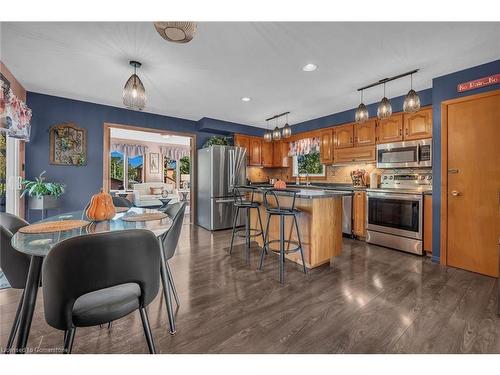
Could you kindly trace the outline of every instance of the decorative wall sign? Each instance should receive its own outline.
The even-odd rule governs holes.
[[[496,74],[490,76],[458,84],[457,86],[457,90],[458,92],[462,92],[471,90],[483,87],[500,83],[500,74]]]
[[[150,153],[150,173],[153,174],[158,174],[160,173],[159,164],[159,153]]]
[[[82,166],[87,164],[87,154],[86,133],[86,129],[81,128],[72,123],[65,123],[52,126],[50,129],[50,163],[57,165],[65,165]]]

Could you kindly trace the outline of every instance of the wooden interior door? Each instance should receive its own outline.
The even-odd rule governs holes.
[[[334,132],[334,148],[337,149],[344,148],[353,147],[353,124],[344,125],[335,127]]]
[[[403,115],[394,115],[387,119],[379,120],[377,127],[377,143],[388,143],[393,142],[402,141],[403,137]]]
[[[373,119],[361,124],[354,124],[354,146],[360,146],[375,145],[376,141],[376,121],[377,120]]]
[[[500,234],[500,119],[500,90],[490,93],[471,96],[443,105],[444,141],[443,147],[447,152],[447,160],[443,165],[447,174],[443,188],[443,197],[446,201],[447,211],[446,249],[448,265],[495,277],[499,274],[498,250]]]
[[[404,140],[412,140],[423,139],[432,137],[432,108],[425,108],[415,113],[409,114],[404,114]]]

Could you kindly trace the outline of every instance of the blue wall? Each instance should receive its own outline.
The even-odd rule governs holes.
[[[461,93],[457,93],[457,84],[480,78],[494,74],[500,73],[500,59],[492,62],[467,69],[446,75],[433,79],[432,99],[433,109],[433,261],[439,261],[440,257],[440,224],[441,202],[441,104],[443,101],[494,90],[498,90],[500,88],[498,84],[485,87]]]
[[[26,178],[33,178],[43,171],[47,171],[47,177],[54,181],[65,183],[67,187],[66,192],[61,198],[61,212],[81,209],[88,201],[91,195],[98,191],[102,186],[103,123],[106,122],[196,134],[197,138],[197,148],[201,148],[208,137],[221,134],[221,131],[214,131],[230,123],[230,132],[226,131],[224,135],[229,135],[233,132],[255,135],[255,128],[244,125],[224,122],[217,120],[204,118],[201,127],[199,122],[178,118],[158,115],[58,97],[28,92],[27,97],[27,104],[32,110],[32,132],[30,142],[26,144]],[[87,150],[88,158],[87,165],[82,167],[68,166],[57,166],[49,164],[49,127],[64,122],[72,122],[83,128],[87,129]],[[39,218],[38,212],[32,211],[29,219],[33,221]]]
[[[342,124],[344,123],[353,122],[355,118],[355,112],[356,108],[345,111],[314,119],[292,125],[292,133],[298,133]],[[432,105],[432,89],[429,88],[418,92],[421,102],[421,106]],[[404,96],[398,96],[400,97],[391,98],[390,100],[392,107],[394,113],[403,111],[403,106]],[[377,111],[378,103],[374,103],[367,105],[370,117],[376,117]]]

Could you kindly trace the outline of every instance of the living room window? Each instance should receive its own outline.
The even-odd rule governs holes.
[[[144,159],[142,155],[140,155],[133,157],[125,157],[121,152],[115,151],[111,151],[110,168],[111,190],[125,190],[125,185],[128,189],[132,189],[132,185],[135,183],[142,183],[144,179],[144,167],[143,169]],[[124,177],[128,175],[128,179]]]

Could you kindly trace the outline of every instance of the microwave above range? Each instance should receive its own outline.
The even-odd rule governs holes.
[[[432,167],[432,139],[423,139],[425,140],[407,141],[394,143],[380,144],[376,146],[377,154],[377,168],[409,168]]]

